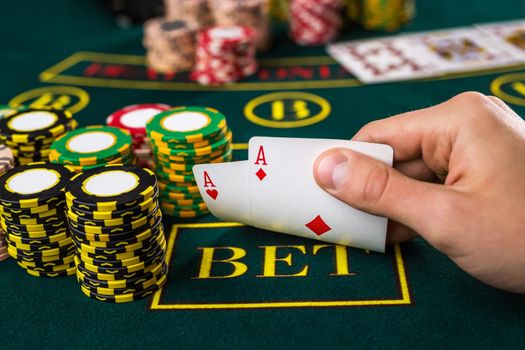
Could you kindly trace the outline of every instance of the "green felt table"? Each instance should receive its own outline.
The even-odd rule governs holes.
[[[175,220],[167,217],[169,283],[152,298],[121,305],[107,304],[84,297],[75,278],[44,279],[29,276],[11,260],[0,263],[0,308],[2,317],[0,344],[12,348],[122,348],[145,347],[194,348],[393,348],[426,347],[519,348],[525,341],[525,297],[500,291],[474,280],[422,240],[389,247],[385,255],[262,231],[233,223],[222,223],[209,216],[193,220]],[[185,75],[166,76],[149,73],[144,66],[140,27],[118,28],[109,12],[97,1],[32,1],[2,3],[0,103],[64,106],[74,111],[81,125],[103,124],[107,115],[122,106],[144,102],[160,102],[175,105],[207,105],[223,111],[234,133],[235,159],[246,159],[246,142],[254,135],[339,138],[348,139],[367,122],[405,111],[435,104],[467,89],[500,96],[525,116],[525,66],[462,74],[439,79],[363,86],[331,60],[322,48],[302,48],[291,44],[282,30],[277,30],[274,48],[262,57],[259,75],[223,88],[203,88],[189,82]],[[525,12],[522,0],[488,0],[442,1],[419,0],[417,19],[403,31],[415,31],[467,25],[474,23],[515,19]],[[357,30],[345,33],[347,39],[380,35]]]

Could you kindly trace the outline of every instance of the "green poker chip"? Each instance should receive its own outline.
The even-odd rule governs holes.
[[[212,154],[216,154],[218,152],[224,153],[225,150],[230,146],[232,138],[232,133],[229,129],[226,136],[213,144],[208,146],[194,149],[172,149],[154,146],[152,148],[154,153],[159,153],[169,157],[184,157],[188,158],[193,157],[206,157]]]
[[[163,162],[172,163],[170,162],[178,163],[182,163],[186,162],[196,164],[207,163],[211,160],[225,155],[232,150],[231,144],[227,144],[225,148],[217,150],[210,154],[203,156],[196,157],[174,156],[164,154],[160,153],[154,153],[155,158]]]
[[[226,119],[224,115],[215,109],[207,107],[187,106],[177,107],[157,115],[147,124],[146,129],[148,135],[154,144],[156,140],[170,145],[175,144],[185,144],[198,143],[202,141],[215,138],[223,132],[226,128]]]
[[[49,157],[52,162],[75,165],[87,166],[107,163],[120,158],[124,158],[132,153],[132,138],[128,132],[119,128],[103,126],[88,126],[68,133],[52,143]]]
[[[190,158],[187,162],[180,162],[182,163],[175,162],[165,161],[157,157],[156,161],[156,165],[166,169],[170,169],[171,171],[180,172],[191,172],[194,165],[202,163]],[[219,163],[228,162],[232,160],[233,156],[233,150],[230,148],[227,152],[216,157],[208,160],[203,163]]]

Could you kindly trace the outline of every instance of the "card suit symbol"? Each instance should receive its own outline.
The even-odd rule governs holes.
[[[261,167],[256,173],[255,175],[260,179],[261,182],[267,175]]]
[[[326,224],[324,220],[322,219],[320,215],[317,215],[314,219],[305,225],[307,227],[312,231],[318,236],[320,236],[331,230],[332,228]]]
[[[218,195],[218,191],[215,189],[209,189],[205,191],[213,200],[217,200],[216,199]]]

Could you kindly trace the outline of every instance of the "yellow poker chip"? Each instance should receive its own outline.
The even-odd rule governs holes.
[[[37,245],[33,244],[29,244],[17,243],[13,241],[6,237],[10,245],[14,247],[19,250],[32,251],[38,252],[52,250],[71,245],[73,243],[71,237],[67,237],[66,239],[56,242],[44,244]]]
[[[127,266],[139,264],[145,260],[152,258],[156,255],[161,251],[165,253],[166,247],[166,243],[162,247],[158,247],[158,249],[154,249],[149,252],[144,254],[140,256],[136,256],[125,259],[109,261],[108,260],[92,258],[82,254],[80,254],[79,259],[84,262],[91,264],[91,265],[110,268],[111,267]]]
[[[151,295],[164,286],[167,280],[167,276],[164,275],[150,287],[141,291],[136,292],[127,294],[109,295],[100,294],[91,290],[83,285],[81,285],[81,289],[84,294],[89,297],[101,301],[117,303],[123,303],[137,300]]]
[[[86,253],[93,254],[103,254],[114,255],[118,254],[129,253],[134,254],[135,251],[141,250],[150,246],[151,242],[144,241],[146,242],[139,242],[132,244],[109,248],[94,247],[88,244],[80,243],[76,245],[79,250]],[[157,238],[153,241],[160,246],[165,240],[164,234],[159,234]]]
[[[23,267],[28,274],[38,277],[61,277],[70,276],[74,275],[76,271],[76,267],[74,266],[71,267],[66,270],[57,272],[48,272],[36,271],[32,269]]]
[[[83,216],[68,210],[67,214],[69,219],[83,225],[88,226],[104,226],[106,227],[127,225],[133,225],[130,227],[138,227],[134,225],[140,225],[141,227],[140,220],[146,221],[147,217],[146,216],[154,214],[158,208],[158,205],[156,201],[152,201],[151,205],[144,210],[144,211],[137,214],[127,215],[122,217],[110,219],[95,219]]]
[[[112,165],[90,170],[73,177],[66,188],[66,200],[69,206],[75,206],[80,209],[98,211],[113,211],[122,210],[136,206],[154,196],[156,192],[157,183],[155,174],[149,170],[131,166]]]
[[[62,165],[39,162],[17,167],[9,170],[0,176],[0,202],[2,206],[15,209],[20,209],[52,205],[62,200],[64,187],[70,180],[73,175],[73,173]]]
[[[49,108],[28,108],[6,116],[0,120],[0,139],[10,141],[14,143],[27,143],[36,142],[40,140],[47,139],[57,136],[67,131],[68,125],[72,118],[72,114],[68,111]]]

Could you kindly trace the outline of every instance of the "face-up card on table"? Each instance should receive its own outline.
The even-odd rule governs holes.
[[[406,36],[415,47],[422,46],[425,53],[439,68],[438,70],[444,73],[450,73],[477,70],[496,67],[508,66],[516,63],[519,59],[516,54],[496,41],[478,29],[469,27],[420,33]]]
[[[365,83],[375,83],[407,80],[435,76],[440,74],[439,70],[439,66],[424,53],[424,47],[420,46],[413,46],[413,43],[401,36],[395,36],[376,39],[350,41],[331,44],[327,48],[328,53],[346,69],[356,76],[361,81]]]
[[[245,224],[250,224],[248,196],[248,161],[238,161],[236,162],[195,165],[193,168],[193,172],[202,197],[211,213],[218,218],[224,221],[228,221],[241,222]]]
[[[507,50],[512,51],[516,56],[521,58],[520,62],[525,62],[525,20],[519,20],[517,21],[511,21],[476,25],[476,27],[486,35],[503,46]]]
[[[359,78],[362,82],[373,83],[393,81],[410,80],[427,77],[435,77],[450,73],[475,70],[512,65],[520,59],[516,54],[501,45],[475,28],[459,28],[455,29],[425,32],[374,39],[353,41],[332,44],[327,47],[327,52],[344,67]]]
[[[385,247],[387,219],[357,210],[330,195],[318,186],[314,179],[313,166],[317,157],[326,150],[337,147],[350,149],[362,153],[391,165],[393,160],[393,149],[387,145],[338,140],[261,137],[253,137],[249,143],[249,166],[248,175],[249,187],[250,215],[253,226],[269,230],[360,248],[383,252]]]

